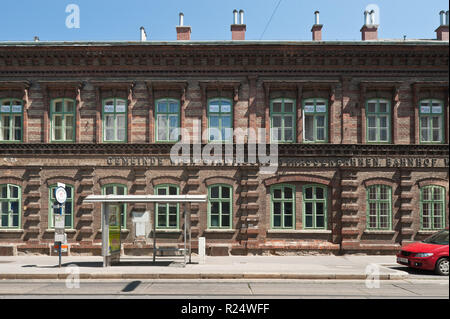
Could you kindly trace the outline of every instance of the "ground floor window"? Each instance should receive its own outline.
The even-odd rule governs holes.
[[[367,190],[367,228],[370,230],[391,230],[392,201],[392,191],[391,187],[384,185],[372,185]]]
[[[127,188],[125,185],[119,184],[109,184],[102,187],[102,195],[127,195]],[[127,205],[125,204],[117,204],[113,205],[109,205],[110,210],[115,212],[118,211],[120,212],[121,226],[122,229],[126,229],[126,217]]]
[[[444,222],[445,216],[445,188],[438,186],[426,186],[421,189],[420,200],[421,198],[421,228],[425,230],[436,230],[443,229],[445,226]]]
[[[179,229],[179,204],[173,203],[155,203],[156,215],[156,223],[157,229]],[[155,193],[158,195],[179,195],[179,187],[175,185],[160,185],[155,188]]]
[[[208,204],[208,210],[209,214],[208,223],[208,227],[212,229],[216,228],[227,229],[231,229],[232,215],[232,187],[227,185],[214,185],[209,187],[208,194],[209,203]]]
[[[305,229],[327,229],[327,189],[325,186],[313,185],[305,185],[303,188],[303,223]]]
[[[66,201],[64,204],[64,208],[63,212],[65,224],[65,229],[73,229],[73,186],[69,185],[65,186],[67,197]],[[54,217],[56,214],[60,214],[60,209],[56,207],[59,203],[56,200],[55,192],[58,187],[57,185],[52,185],[54,186],[50,186],[49,192],[50,196],[49,201],[49,219],[48,224],[50,228],[54,228]]]
[[[291,185],[278,185],[272,187],[271,192],[271,208],[272,212],[271,225],[273,229],[295,229],[295,187]]]
[[[21,190],[19,186],[8,184],[0,185],[0,228],[20,228],[21,201]]]

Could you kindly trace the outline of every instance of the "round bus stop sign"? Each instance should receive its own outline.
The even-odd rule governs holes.
[[[62,204],[66,201],[67,197],[67,193],[64,187],[58,187],[55,192],[55,197],[58,203]]]

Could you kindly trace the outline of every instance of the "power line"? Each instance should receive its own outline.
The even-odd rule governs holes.
[[[283,0],[279,0],[279,1],[276,7],[275,7],[273,12],[267,24],[266,25],[266,26],[259,40],[261,40],[263,37],[275,14],[282,1]]]

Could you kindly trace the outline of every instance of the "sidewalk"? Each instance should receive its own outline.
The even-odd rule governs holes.
[[[80,279],[366,279],[366,267],[372,264],[379,265],[379,279],[388,280],[406,279],[410,276],[407,272],[388,268],[387,265],[396,265],[395,256],[246,256],[206,257],[206,264],[198,264],[198,256],[192,256],[192,263],[183,267],[183,257],[157,257],[156,264],[152,264],[152,257],[142,257],[122,256],[120,265],[106,268],[102,267],[102,257],[94,256],[71,256],[62,258],[62,268],[58,268],[58,257],[42,256],[0,256],[0,280],[5,279],[66,279],[69,274],[74,272],[71,265],[76,265],[80,275]]]

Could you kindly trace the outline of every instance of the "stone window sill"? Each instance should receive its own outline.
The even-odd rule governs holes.
[[[237,231],[234,229],[207,229],[203,231],[206,233],[233,233]]]
[[[386,235],[391,234],[395,234],[395,231],[391,230],[365,230],[364,233],[367,234],[381,234],[379,235],[383,234]]]
[[[64,231],[67,233],[76,233],[77,230],[75,229],[65,229]],[[45,232],[50,233],[54,233],[55,231],[55,229],[46,229]]]
[[[22,233],[25,231],[22,229],[0,229],[0,233]]]
[[[128,233],[131,231],[128,229],[121,229],[121,233]],[[99,228],[98,233],[102,233],[103,231],[104,230],[100,229]]]
[[[156,229],[156,233],[181,233],[182,231],[183,230],[177,229]],[[152,231],[153,233],[153,230]]]
[[[330,230],[291,230],[287,229],[289,230],[268,230],[267,233],[272,234],[330,234],[333,232]]]
[[[423,235],[430,235],[434,234],[440,230],[420,230],[419,229],[418,234]]]

